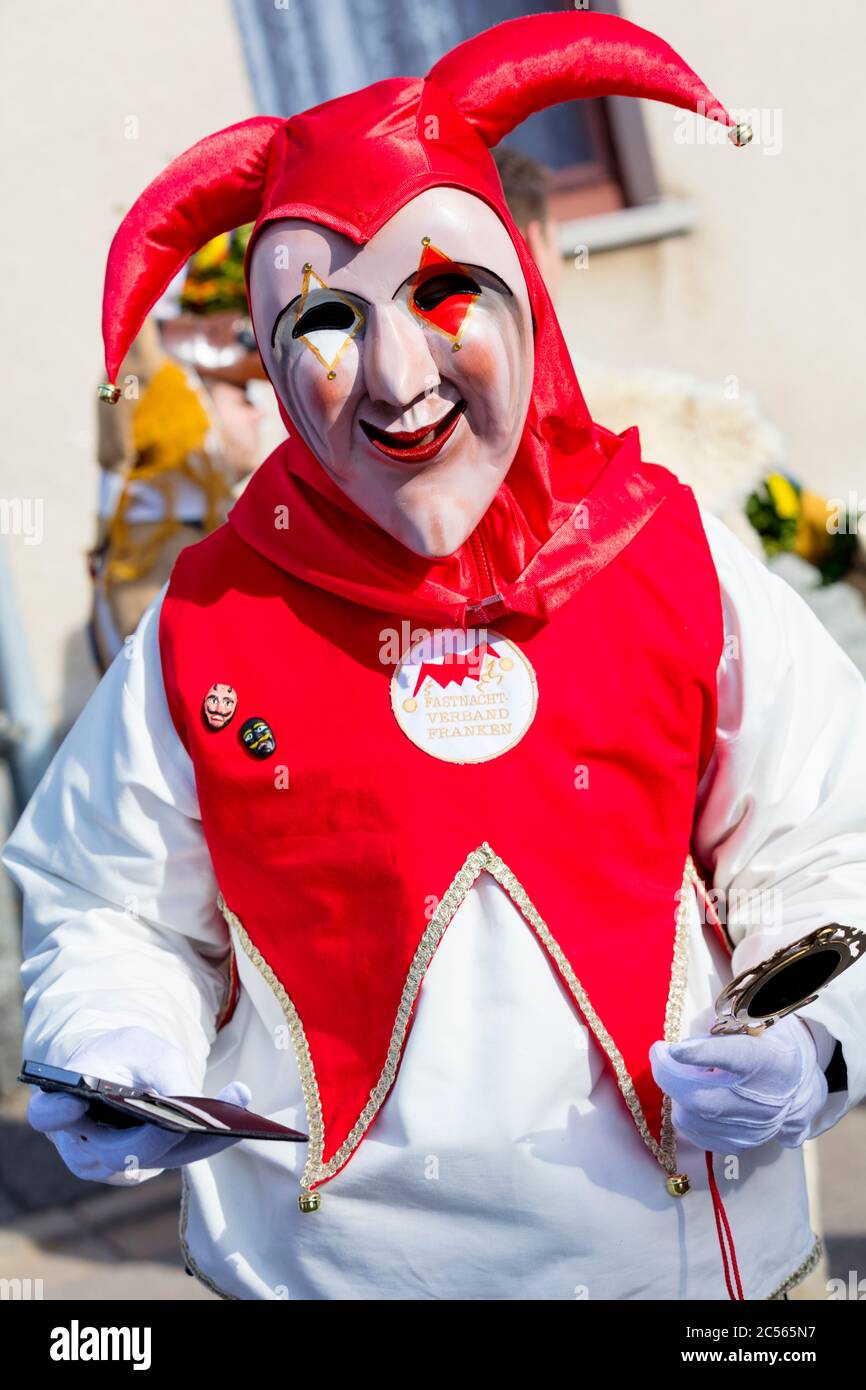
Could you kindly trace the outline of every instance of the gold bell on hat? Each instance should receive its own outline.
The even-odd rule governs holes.
[[[300,1193],[298,1200],[299,1207],[301,1212],[306,1214],[315,1212],[319,1210],[321,1206],[321,1197],[318,1192],[310,1190],[305,1190]]]
[[[687,1175],[683,1173],[677,1173],[668,1176],[666,1180],[666,1188],[670,1195],[676,1197],[681,1197],[690,1191],[690,1181]]]
[[[100,401],[112,404],[116,404],[120,397],[120,389],[117,385],[106,382],[100,384],[98,388],[98,397]]]

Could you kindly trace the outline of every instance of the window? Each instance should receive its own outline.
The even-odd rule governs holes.
[[[258,107],[263,113],[288,115],[393,75],[425,73],[444,53],[468,37],[507,19],[538,11],[529,0],[436,0],[297,0],[233,0]],[[502,142],[537,158],[553,170],[551,210],[561,224],[654,203],[659,196],[639,104],[630,98],[604,98],[561,104],[533,115]],[[618,12],[617,0],[591,0],[594,12]],[[574,11],[574,0],[548,0],[549,7]]]

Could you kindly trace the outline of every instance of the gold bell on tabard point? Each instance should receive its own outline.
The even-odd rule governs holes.
[[[120,397],[120,388],[116,385],[107,382],[99,384],[98,391],[98,397],[100,401],[112,404],[116,404]]]
[[[319,1210],[321,1206],[321,1196],[317,1191],[305,1190],[299,1195],[298,1200],[299,1207],[301,1212],[306,1214],[315,1212]]]
[[[751,126],[747,123],[743,122],[737,124],[729,129],[728,136],[734,145],[738,147],[742,147],[747,145],[753,140],[753,131]]]
[[[688,1176],[683,1173],[676,1173],[668,1176],[666,1180],[666,1187],[669,1194],[675,1197],[683,1197],[690,1189],[690,1182]]]

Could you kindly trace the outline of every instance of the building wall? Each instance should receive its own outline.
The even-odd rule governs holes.
[[[651,362],[721,380],[736,376],[787,434],[793,471],[833,495],[866,483],[861,441],[866,433],[866,393],[862,390],[864,276],[860,245],[865,208],[858,100],[860,56],[865,26],[857,0],[834,0],[831,12],[774,0],[727,0],[723,7],[701,0],[625,0],[626,15],[662,34],[691,62],[726,104],[781,112],[781,153],[676,141],[682,118],[653,102],[644,105],[663,191],[690,197],[700,208],[699,230],[687,237],[591,257],[588,270],[567,269],[559,301],[564,328],[576,352],[616,364]],[[252,100],[229,0],[93,0],[66,6],[43,0],[8,0],[3,7],[0,64],[5,186],[11,192],[2,228],[6,327],[0,349],[5,392],[0,423],[0,497],[43,501],[43,544],[27,545],[23,536],[4,536],[41,688],[52,719],[60,725],[75,715],[95,680],[82,632],[90,597],[84,557],[93,529],[95,386],[100,377],[99,311],[105,251],[122,212],[168,160],[204,134],[252,114]]]
[[[786,435],[789,468],[811,486],[837,497],[856,487],[866,502],[866,392],[863,385],[866,276],[862,249],[866,194],[862,155],[861,64],[866,18],[859,0],[837,0],[825,10],[781,0],[727,0],[722,7],[703,0],[623,0],[626,17],[664,36],[691,64],[728,109],[760,109],[767,143],[746,146],[676,143],[685,118],[696,135],[706,134],[706,125],[658,103],[643,103],[659,179],[665,193],[687,197],[698,206],[699,222],[694,233],[658,243],[591,256],[586,269],[567,269],[558,303],[566,336],[576,352],[614,364],[652,363],[723,382],[735,377]],[[769,152],[781,135],[779,154]]]
[[[107,247],[122,215],[150,179],[175,156],[205,134],[253,114],[252,100],[229,0],[89,0],[59,5],[50,0],[5,0],[0,21],[0,98],[2,115],[4,184],[11,193],[3,217],[4,315],[7,326],[0,343],[4,388],[0,419],[0,497],[42,501],[42,544],[26,544],[24,536],[4,536],[39,684],[51,719],[61,725],[73,718],[97,679],[82,632],[91,594],[83,555],[93,538],[97,478],[95,456],[96,385],[103,378],[100,324],[102,283]]]

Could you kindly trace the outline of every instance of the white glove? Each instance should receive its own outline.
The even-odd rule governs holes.
[[[655,1042],[650,1049],[651,1069],[658,1085],[672,1100],[671,1122],[681,1135],[701,1149],[724,1153],[752,1148],[773,1140],[785,1147],[798,1147],[808,1137],[812,1122],[829,1095],[827,1081],[820,1066],[814,1038],[806,1024],[793,1014],[785,1016],[760,1036],[703,1034],[674,1044]]]
[[[53,1142],[70,1171],[81,1179],[119,1185],[144,1181],[165,1169],[180,1167],[218,1153],[240,1140],[199,1135],[184,1136],[147,1123],[123,1129],[113,1129],[86,1117],[89,1102],[74,1096],[37,1090],[31,1098],[28,1113],[29,1124]],[[131,1027],[107,1031],[78,1045],[65,1064],[68,1069],[133,1086],[152,1089],[164,1095],[194,1095],[198,1089],[181,1051],[146,1029]],[[220,1091],[217,1099],[247,1107],[251,1099],[251,1091],[242,1083],[234,1081]]]

